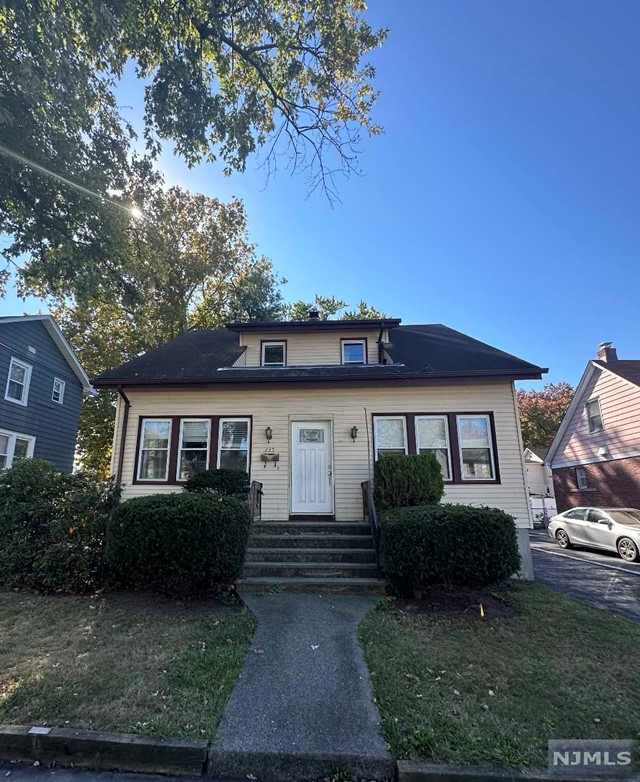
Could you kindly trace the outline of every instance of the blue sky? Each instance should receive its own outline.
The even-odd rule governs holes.
[[[635,0],[536,0],[460,0],[371,0],[368,18],[373,25],[390,27],[389,40],[373,57],[381,96],[375,113],[386,135],[365,141],[361,163],[365,176],[339,181],[341,202],[332,208],[319,192],[308,198],[305,178],[284,173],[266,185],[259,158],[249,161],[248,172],[225,179],[218,165],[203,165],[191,171],[169,153],[160,160],[168,181],[223,199],[235,194],[245,200],[251,238],[289,281],[284,293],[288,299],[309,298],[315,293],[340,296],[353,305],[361,298],[407,323],[441,322],[551,369],[547,380],[576,382],[600,340],[613,340],[623,358],[639,358],[640,202],[640,46],[640,4]],[[135,118],[141,95],[139,84],[127,77],[119,96]],[[0,303],[0,313],[22,311],[26,307],[12,296]]]

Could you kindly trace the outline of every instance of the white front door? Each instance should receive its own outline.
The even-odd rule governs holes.
[[[291,514],[333,514],[333,477],[331,431],[331,423],[327,421],[292,422],[292,461]]]

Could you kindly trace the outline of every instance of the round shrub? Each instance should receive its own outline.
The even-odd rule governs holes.
[[[250,517],[247,505],[235,497],[225,497],[218,494],[192,492],[153,495],[129,500],[115,508],[108,525],[106,556],[110,585],[121,588],[150,588],[164,594],[178,596],[193,596],[206,593],[219,586],[232,584],[241,573],[249,531]]]
[[[230,496],[247,499],[250,485],[249,476],[244,470],[218,469],[216,470],[205,470],[199,471],[190,476],[186,482],[184,487],[187,492],[213,492],[225,496]]]
[[[377,509],[382,511],[387,509],[439,503],[443,495],[444,487],[441,468],[434,454],[422,454],[418,455],[395,455],[382,457],[375,463],[374,474],[374,498]]]
[[[382,514],[382,545],[385,574],[390,590],[397,595],[410,596],[435,584],[481,588],[503,581],[519,570],[520,562],[516,528],[513,517],[498,509],[449,504],[400,508]]]
[[[11,468],[0,472],[0,583],[12,586],[26,586],[46,591],[58,591],[79,593],[91,591],[101,585],[103,553],[107,518],[119,499],[120,489],[111,481],[97,480],[83,473],[69,474],[59,472],[47,462],[36,459],[19,459]]]

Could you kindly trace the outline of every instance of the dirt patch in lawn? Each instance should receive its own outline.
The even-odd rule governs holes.
[[[399,615],[434,615],[461,619],[465,621],[482,620],[497,618],[510,618],[518,616],[520,612],[508,601],[509,585],[496,590],[476,590],[458,587],[452,587],[434,586],[419,599],[390,599],[389,606],[391,611]]]
[[[231,615],[240,613],[243,609],[243,604],[236,594],[232,592],[221,596],[213,596],[195,599],[180,599],[165,597],[149,592],[130,592],[115,592],[105,595],[106,604],[112,608],[120,608],[149,615],[190,616],[208,616],[214,614]]]

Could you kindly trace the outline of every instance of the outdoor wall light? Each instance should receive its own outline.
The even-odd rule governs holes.
[[[352,440],[356,440],[358,434],[358,430],[357,426],[354,425],[351,429],[351,436]]]
[[[267,426],[265,430],[265,437],[269,443],[272,439],[272,431],[271,427]]]

